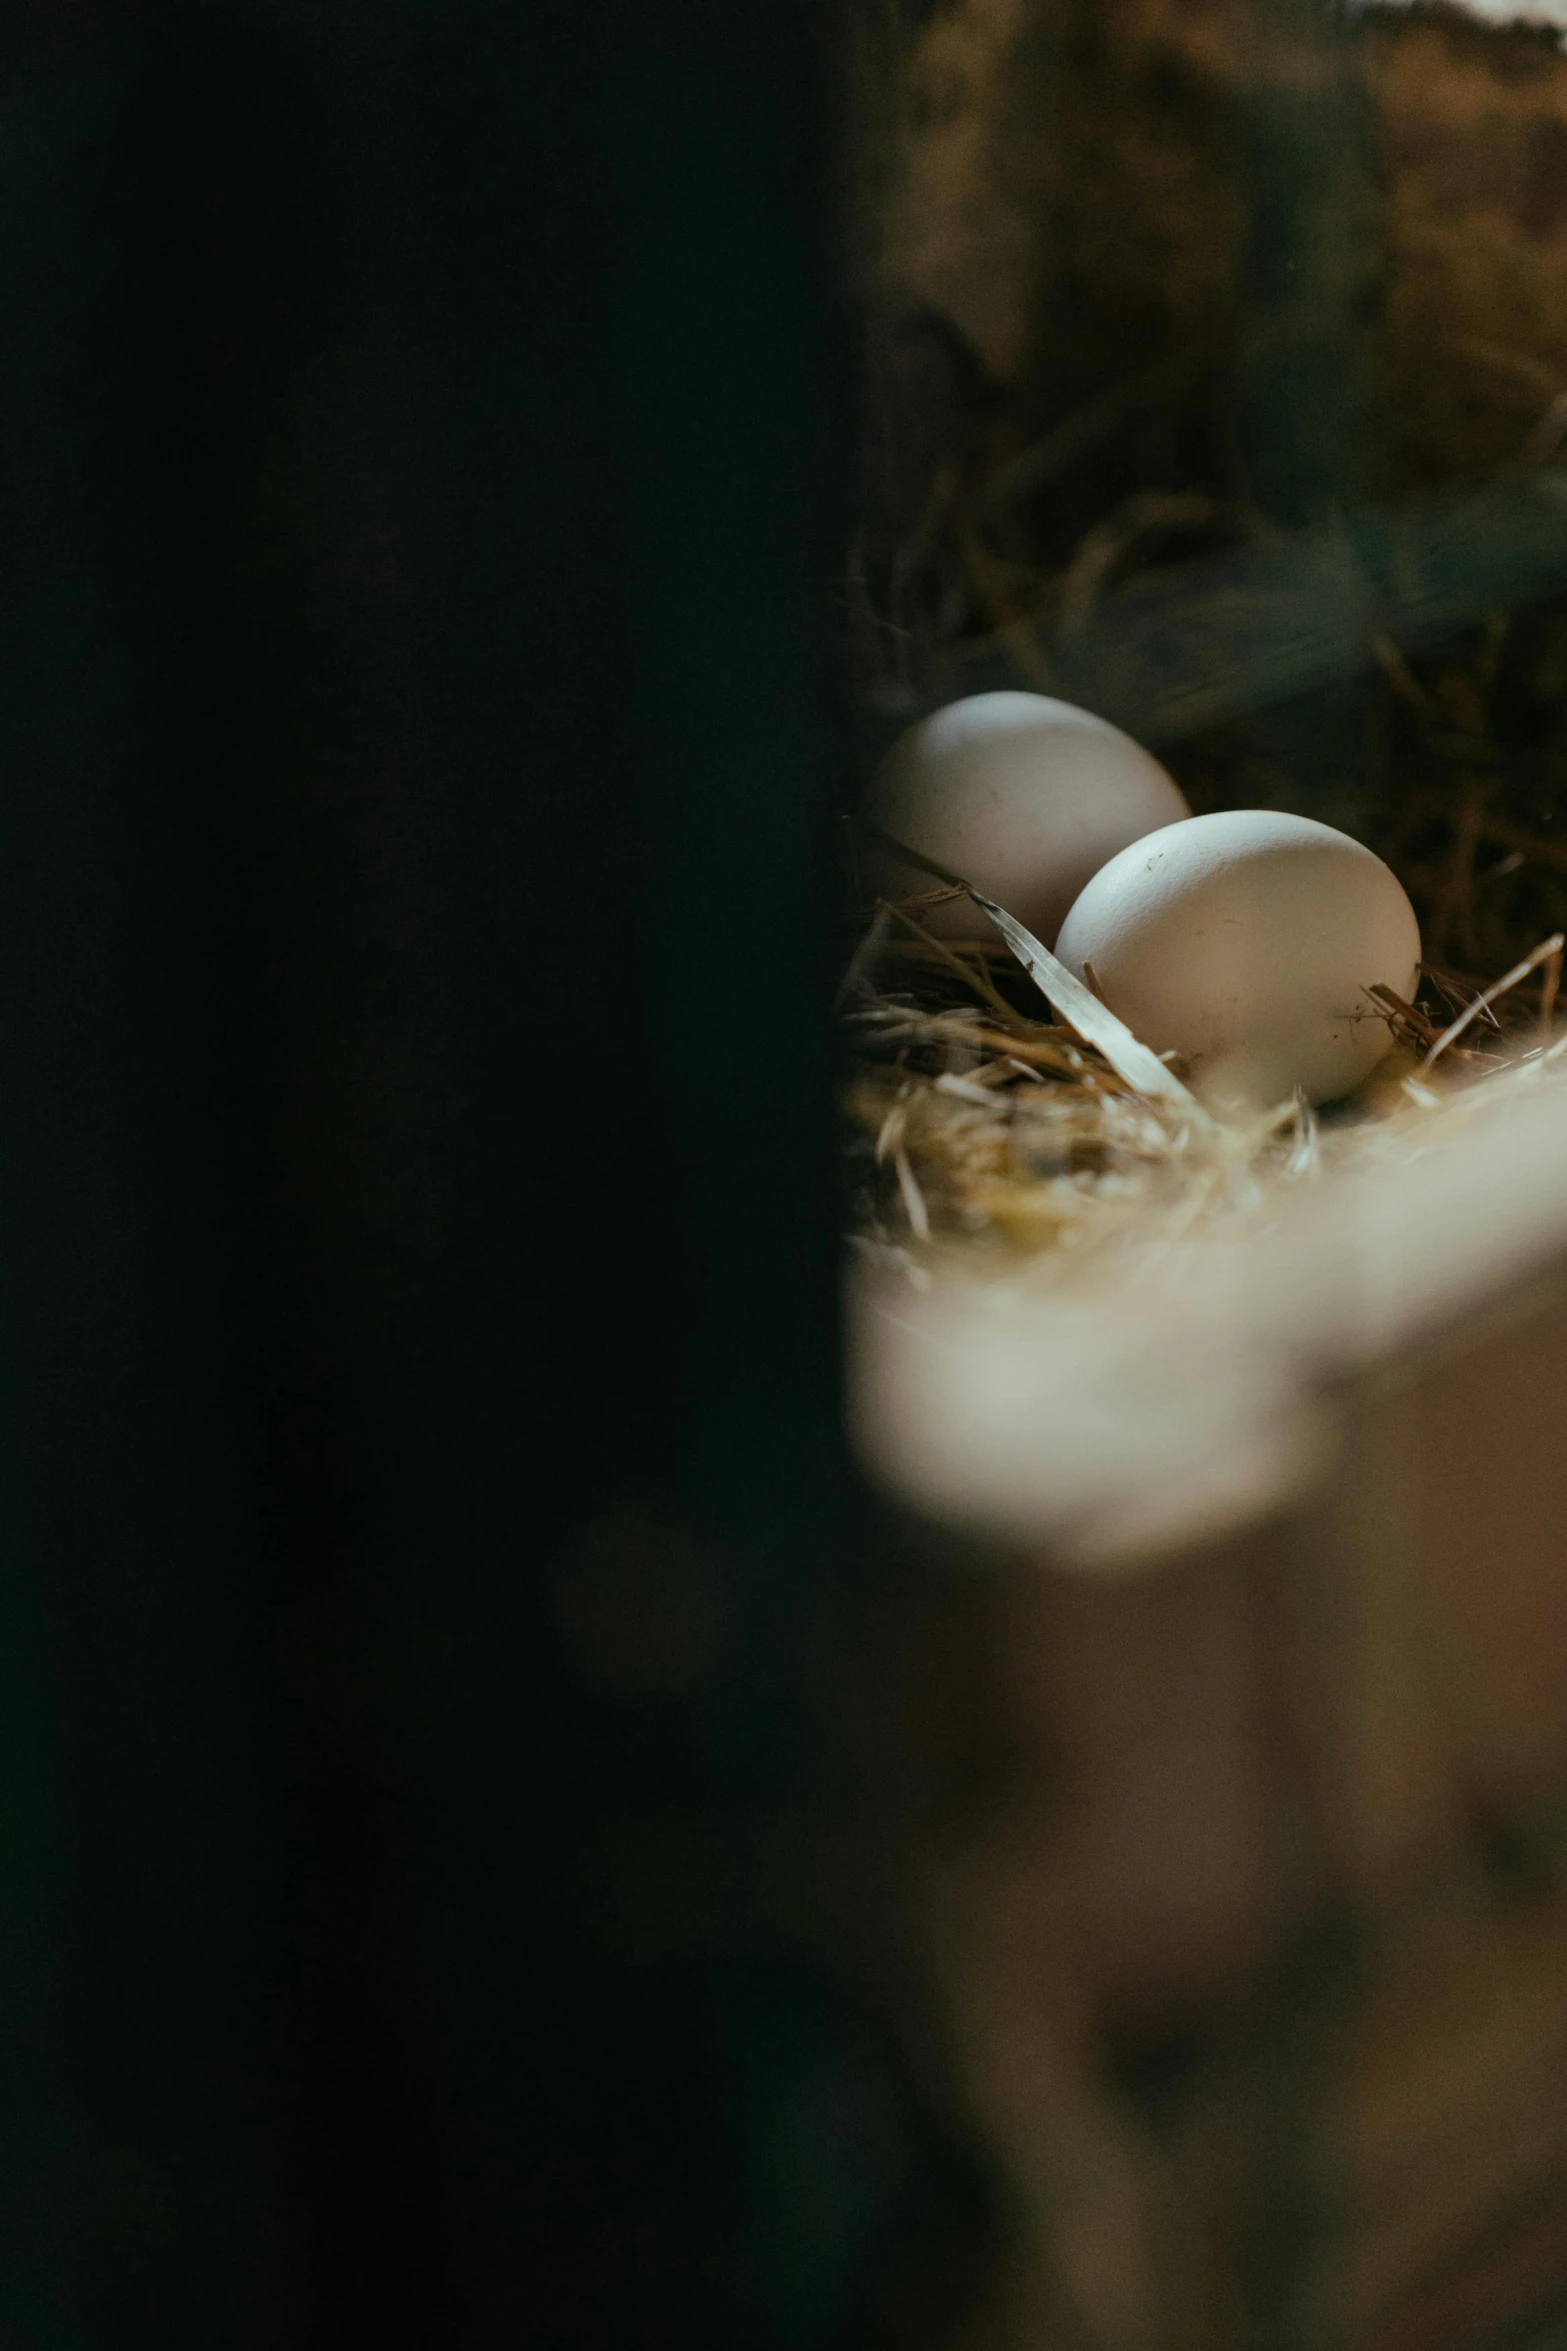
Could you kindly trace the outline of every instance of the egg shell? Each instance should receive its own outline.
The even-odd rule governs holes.
[[[1049,697],[998,690],[954,702],[907,729],[883,760],[867,793],[866,813],[882,830],[974,884],[1048,943],[1091,874],[1127,844],[1190,813],[1179,788],[1156,760],[1117,728],[1088,712]],[[865,878],[878,896],[913,897],[940,885],[871,842],[865,853]],[[945,936],[994,936],[970,900],[934,908],[920,919]]]
[[[1298,1088],[1312,1103],[1336,1099],[1353,1090],[1389,1051],[1391,1034],[1366,993],[1380,983],[1408,999],[1416,984],[1421,945],[1414,910],[1392,871],[1361,843],[1315,820],[1275,811],[1245,810],[1196,816],[1151,834],[1110,860],[1083,889],[1061,928],[1055,952],[1080,977],[1088,964],[1108,1004],[1148,1046],[1181,1055],[1194,1087],[1214,1101],[1267,1104],[1288,1100]]]

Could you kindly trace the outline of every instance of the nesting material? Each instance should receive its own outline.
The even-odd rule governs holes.
[[[1062,1273],[1110,1251],[1152,1248],[1246,1219],[1265,1219],[1285,1193],[1370,1157],[1422,1152],[1437,1111],[1466,1115],[1497,1088],[1567,1075],[1553,1021],[1564,941],[1554,933],[1487,988],[1464,984],[1439,970],[1422,968],[1417,999],[1382,985],[1367,991],[1363,1019],[1385,1026],[1392,1049],[1356,1096],[1320,1115],[1298,1096],[1252,1113],[1214,1114],[1191,1095],[1175,1056],[1156,1056],[1001,909],[991,907],[995,945],[938,939],[929,918],[957,894],[954,885],[878,909],[845,977],[842,1006],[852,1059],[846,1100],[857,1172],[856,1239],[860,1249],[930,1279],[944,1262],[972,1266],[982,1255],[1050,1254]]]

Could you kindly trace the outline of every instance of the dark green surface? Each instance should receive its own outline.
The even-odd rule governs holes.
[[[29,2244],[0,2282],[20,2351],[310,2351],[313,2345],[807,2346],[852,2339],[871,2244],[906,2176],[918,2105],[852,1987],[866,1873],[844,1863],[844,1766],[829,1736],[837,1576],[853,1521],[837,1435],[836,1240],[828,1070],[842,718],[831,654],[833,568],[842,539],[836,346],[821,266],[822,58],[795,8],[214,5],[66,12],[30,0],[6,21],[1,450],[14,558],[0,684],[0,1269],[17,1365],[2,1664],[31,1694],[0,1730],[0,2182],[28,2178]]]

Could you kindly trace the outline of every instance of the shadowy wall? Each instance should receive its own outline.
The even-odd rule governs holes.
[[[849,1986],[862,1885],[831,1722],[839,1574],[856,1508],[838,1457],[828,1031],[841,747],[829,583],[841,536],[837,340],[823,259],[821,30],[797,9],[208,0],[204,5],[18,0],[0,33],[0,452],[9,577],[0,672],[0,1294],[5,1406],[0,1861],[0,2341],[28,2350],[827,2343],[867,2326],[866,2269],[921,2162],[914,2107]]]

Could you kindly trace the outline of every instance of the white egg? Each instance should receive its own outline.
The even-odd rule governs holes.
[[[1084,888],[1062,926],[1055,952],[1080,977],[1088,964],[1107,1003],[1147,1045],[1182,1056],[1194,1086],[1212,1100],[1269,1104],[1288,1099],[1298,1087],[1314,1103],[1349,1093],[1388,1052],[1392,1038],[1366,991],[1379,983],[1408,999],[1416,983],[1421,944],[1414,910],[1393,872],[1361,843],[1314,820],[1276,811],[1244,810],[1193,817],[1151,834],[1111,859]]]
[[[1127,844],[1190,813],[1180,790],[1159,763],[1120,730],[1086,711],[1034,693],[997,691],[962,699],[918,722],[898,739],[872,779],[865,812],[880,829],[976,885],[1048,943],[1090,875]],[[911,897],[938,886],[927,876],[870,843],[865,879],[883,897]],[[967,899],[935,909],[924,921],[947,936],[992,934],[984,918]]]

